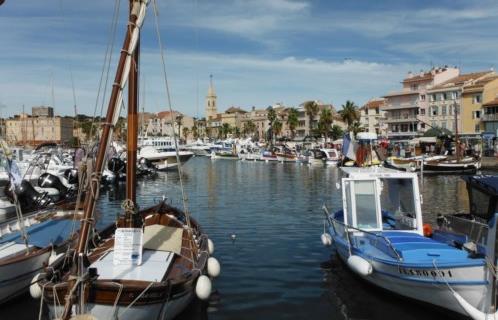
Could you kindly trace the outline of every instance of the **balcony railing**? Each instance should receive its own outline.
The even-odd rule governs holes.
[[[416,116],[412,115],[408,115],[404,116],[388,116],[384,121],[384,122],[389,123],[411,122],[417,122],[418,120]]]
[[[482,121],[498,121],[498,113],[494,113],[496,114],[482,114],[481,117]]]
[[[388,130],[387,135],[392,137],[403,136],[416,136],[420,134],[419,132],[415,131],[409,131],[403,132],[399,131],[395,132],[391,131],[389,131]]]
[[[397,103],[395,104],[388,104],[381,109],[384,110],[392,110],[403,109],[418,108],[418,105],[415,103]]]

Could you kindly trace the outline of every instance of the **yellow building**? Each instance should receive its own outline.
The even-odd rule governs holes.
[[[482,115],[484,114],[482,106],[484,102],[492,101],[498,93],[498,75],[494,74],[494,75],[478,80],[471,84],[464,86],[462,94],[461,122],[462,122],[461,134],[468,135],[478,135],[485,131],[484,122],[481,121]]]

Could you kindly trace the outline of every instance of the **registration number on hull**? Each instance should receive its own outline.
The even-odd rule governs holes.
[[[398,270],[400,274],[413,276],[424,277],[431,277],[435,278],[439,277],[448,277],[452,279],[453,275],[451,270],[435,270],[419,269],[405,268],[399,267]]]

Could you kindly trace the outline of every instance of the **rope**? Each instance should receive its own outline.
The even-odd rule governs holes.
[[[164,55],[164,51],[161,38],[159,27],[158,16],[158,12],[156,0],[153,0],[153,7],[156,33],[160,52],[165,87],[169,110],[170,112],[172,125],[174,130],[174,123],[171,97],[167,75]],[[183,206],[186,219],[187,225],[190,231],[192,229],[190,219],[190,215],[188,207],[187,198],[184,187],[183,178],[182,165],[180,160],[178,144],[177,134],[173,129],[173,136],[175,145],[175,149],[179,179],[181,189]],[[192,260],[194,260],[193,257],[193,251],[192,254]]]
[[[134,300],[129,304],[119,316],[118,318],[121,318],[125,312],[139,300],[154,283],[155,282],[151,282]]]
[[[111,283],[119,286],[118,294],[117,295],[114,303],[113,306],[111,314],[112,314],[112,319],[118,319],[117,314],[118,308],[117,310],[117,305],[119,300],[122,293],[122,292],[124,285],[120,283],[115,282],[111,282]]]

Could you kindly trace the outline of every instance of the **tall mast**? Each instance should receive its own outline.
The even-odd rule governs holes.
[[[128,80],[128,76],[131,66],[131,57],[138,42],[139,30],[143,22],[144,17],[148,0],[133,0],[126,35],[121,52],[105,120],[102,126],[102,133],[99,144],[95,164],[95,169],[94,173],[90,178],[90,184],[89,193],[85,198],[83,219],[81,221],[81,228],[75,255],[76,259],[74,265],[76,266],[72,271],[73,276],[83,277],[85,270],[84,262],[87,251],[87,246],[89,234],[94,219],[93,215],[97,199],[97,192],[100,187],[100,179],[107,150],[111,140],[113,131],[118,119],[121,104],[123,97],[123,90]],[[74,286],[77,285],[82,289],[83,285],[75,280],[70,280],[68,284],[69,294],[66,298],[64,312],[61,318],[65,320],[70,318],[72,308],[75,298],[71,293],[78,292],[83,301],[83,290],[75,290]]]
[[[139,61],[140,39],[137,40],[137,45],[131,60],[131,67],[129,73],[128,98],[128,117],[127,122],[128,126],[127,133],[127,157],[126,180],[126,198],[136,209],[136,174],[137,152],[138,111],[139,92],[139,78],[138,74],[139,68]],[[134,227],[134,222],[132,219],[130,210],[126,210],[126,224],[130,227]],[[130,0],[130,13],[133,5],[133,0]]]

